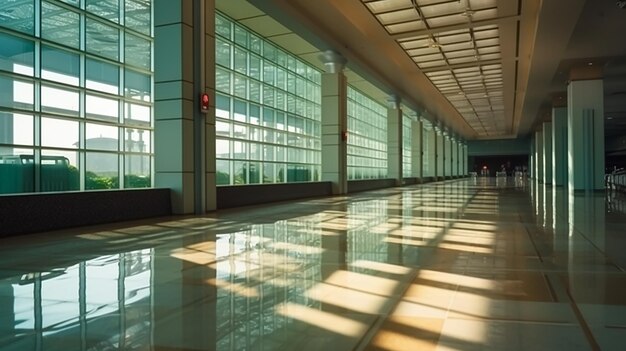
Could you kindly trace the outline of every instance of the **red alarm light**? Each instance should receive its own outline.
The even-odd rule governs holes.
[[[206,93],[202,93],[200,96],[200,103],[201,111],[205,113],[209,110],[209,95]]]

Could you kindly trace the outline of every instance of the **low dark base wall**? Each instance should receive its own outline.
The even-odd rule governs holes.
[[[435,177],[424,177],[420,179],[422,184],[426,183],[435,182],[437,181],[437,178]]]
[[[420,184],[421,182],[419,178],[413,177],[409,177],[411,178],[403,178],[403,185],[411,185]]]
[[[379,189],[383,188],[394,187],[395,185],[395,179],[372,179],[370,180],[356,180],[348,181],[348,193],[360,192],[363,191]]]
[[[310,197],[328,196],[332,194],[331,182],[308,182],[305,183],[271,184],[217,187],[216,193],[218,209],[222,209],[280,201],[291,200]]]
[[[66,228],[170,215],[171,213],[170,189],[129,189],[123,190],[25,194],[0,196],[0,237],[55,230]]]

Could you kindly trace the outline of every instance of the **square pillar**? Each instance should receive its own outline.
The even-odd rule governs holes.
[[[567,166],[568,162],[567,153],[568,148],[567,127],[567,107],[554,107],[552,110],[552,170],[553,180],[552,182],[554,186],[563,186],[567,184]]]
[[[604,122],[603,81],[599,79],[591,79],[589,80],[572,80],[568,86],[568,183],[570,191],[601,190],[605,188],[604,179],[605,168],[604,151]]]
[[[544,122],[543,125],[543,158],[542,158],[544,174],[543,175],[543,183],[547,185],[552,184],[553,171],[552,162],[552,126],[551,122]]]
[[[154,4],[155,47],[154,60],[155,71],[154,80],[155,98],[154,111],[155,187],[171,188],[172,194],[172,211],[177,214],[200,214],[215,208],[215,103],[214,82],[215,48],[215,5],[214,1],[195,2],[179,0],[156,0]],[[206,115],[200,109],[200,93],[209,93],[210,109]]]
[[[327,72],[322,74],[321,90],[322,94],[321,104],[322,112],[322,180],[332,182],[332,194],[347,194],[347,140],[348,136],[347,131],[347,80],[343,72],[343,68],[345,64],[345,59],[335,52],[327,51],[320,57],[326,67]]]
[[[445,163],[445,153],[444,144],[445,146],[443,132],[440,130],[435,130],[435,141],[436,139],[435,148],[435,155],[436,161],[435,172],[435,176],[436,180],[445,180],[445,171],[444,167]]]
[[[412,121],[411,124],[411,142],[411,151],[412,174],[411,176],[416,178],[421,181],[423,174],[423,125],[421,121]]]
[[[535,172],[535,178],[539,183],[543,183],[543,176],[544,172],[543,167],[543,131],[535,131],[535,150],[534,154]]]

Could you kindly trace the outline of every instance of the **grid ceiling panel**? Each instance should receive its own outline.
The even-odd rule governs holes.
[[[497,18],[497,0],[362,0],[368,9],[378,20],[390,35],[403,34],[401,39],[396,39],[399,45],[457,110],[479,134],[505,133],[504,115],[502,65],[498,61],[502,58],[499,40],[499,28],[497,24],[474,26],[473,23]],[[457,26],[453,31],[448,26]]]

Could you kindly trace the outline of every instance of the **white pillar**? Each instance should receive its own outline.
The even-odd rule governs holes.
[[[553,180],[552,182],[554,186],[563,186],[567,184],[567,152],[568,148],[567,144],[568,140],[567,135],[567,107],[554,107],[552,110],[552,156]]]
[[[327,51],[320,56],[327,72],[322,74],[322,82],[321,86],[322,92],[322,181],[331,181],[333,194],[347,194],[347,140],[348,136],[347,131],[347,81],[343,71],[346,61],[342,56],[332,51]]]
[[[542,132],[543,139],[543,153],[542,157],[543,167],[544,172],[543,175],[543,183],[548,185],[552,184],[553,173],[552,164],[552,122],[543,122],[543,134]]]
[[[534,155],[535,155],[534,159],[535,167],[535,179],[540,183],[544,182],[543,181],[543,131],[535,131],[535,151]]]
[[[423,126],[421,121],[411,121],[411,131],[412,135],[411,142],[411,150],[412,173],[412,177],[417,178],[420,182],[423,175],[423,148],[422,144],[423,138]]]
[[[574,80],[569,82],[568,89],[568,178],[570,191],[583,190],[597,190],[604,189],[604,175],[605,171],[604,150],[604,121],[603,82],[600,78],[591,80]]]

